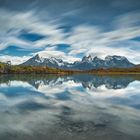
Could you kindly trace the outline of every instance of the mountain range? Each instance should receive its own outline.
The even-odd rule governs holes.
[[[46,66],[54,68],[64,69],[73,70],[87,70],[96,69],[105,68],[103,69],[112,68],[130,68],[135,66],[135,64],[131,63],[126,57],[122,56],[112,55],[114,56],[106,56],[105,59],[98,58],[97,56],[95,57],[90,56],[92,55],[86,56],[85,56],[80,60],[82,61],[76,61],[72,63],[70,63],[66,62],[61,59],[60,59],[53,57],[43,57],[38,54],[37,54],[22,64],[20,65],[25,66]]]

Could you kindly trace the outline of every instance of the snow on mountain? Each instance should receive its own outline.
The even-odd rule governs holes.
[[[59,68],[64,66],[68,63],[63,61],[63,60],[53,57],[42,57],[42,56],[38,54],[28,60],[21,65],[32,66],[47,66],[57,68]]]
[[[126,68],[133,67],[134,65],[133,63],[129,62],[127,58],[123,56],[115,56],[117,55],[111,56],[106,56],[104,60],[97,57],[92,57],[91,55],[87,56],[84,56],[81,61],[76,61],[73,63],[64,62],[63,60],[58,58],[52,57],[43,57],[38,54],[37,55],[29,59],[29,60],[22,64],[22,65],[33,66],[47,66],[57,68],[64,69],[68,69],[85,70],[101,68]]]

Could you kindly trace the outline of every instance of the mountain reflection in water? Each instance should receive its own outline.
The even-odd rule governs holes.
[[[0,140],[16,140],[14,139],[21,140],[70,140],[90,140],[94,139],[103,140],[119,140],[117,139],[126,140],[140,140],[140,135],[139,131],[140,127],[140,87],[139,76],[122,75],[120,76],[108,76],[86,75],[72,75],[66,76],[44,75],[0,75],[0,80]]]
[[[140,76],[138,79],[138,76],[129,76],[131,75],[123,76],[106,76],[88,75],[80,75],[76,74],[78,75],[63,76],[51,75],[48,76],[44,75],[6,75],[0,76],[0,81],[1,83],[5,83],[10,84],[10,82],[14,80],[18,81],[22,81],[27,82],[31,85],[38,89],[39,86],[42,85],[49,85],[54,86],[62,84],[69,81],[73,81],[75,83],[81,83],[84,89],[85,88],[89,88],[89,89],[93,88],[97,88],[103,85],[108,89],[117,89],[126,88],[129,84],[130,83],[137,80],[140,80]]]

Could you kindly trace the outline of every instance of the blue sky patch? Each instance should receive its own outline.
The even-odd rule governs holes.
[[[67,53],[69,48],[70,48],[70,45],[66,44],[57,44],[56,46],[58,47],[56,48],[58,51],[62,51],[66,53]]]
[[[33,33],[24,32],[20,34],[19,37],[20,38],[24,40],[35,42],[36,41],[46,38],[46,36],[40,34],[34,33]]]
[[[24,49],[20,47],[12,45],[10,46],[9,46],[5,49],[0,51],[0,55],[4,55],[17,56],[23,56],[28,55],[33,52],[38,52],[38,50],[32,49]]]

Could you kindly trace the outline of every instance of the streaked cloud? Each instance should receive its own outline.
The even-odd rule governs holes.
[[[32,8],[23,10],[16,9],[17,8],[10,6],[16,10],[4,7],[6,6],[0,7],[0,31],[1,29],[0,38],[0,61],[7,61],[7,58],[11,58],[12,63],[17,64],[21,63],[26,60],[21,57],[28,58],[36,54],[36,53],[40,53],[44,56],[50,56],[61,57],[67,61],[71,61],[79,60],[82,56],[90,54],[97,55],[100,57],[103,57],[107,55],[116,55],[123,55],[127,57],[131,61],[135,63],[139,63],[140,61],[139,55],[140,35],[140,12],[137,7],[138,3],[133,4],[133,7],[130,6],[131,0],[127,5],[128,10],[126,9],[120,13],[115,14],[115,9],[116,11],[120,2],[112,2],[109,0],[107,0],[108,6],[103,2],[102,2],[105,6],[100,12],[96,14],[96,10],[92,11],[93,4],[95,4],[94,7],[102,8],[102,5],[96,2],[89,4],[90,0],[88,0],[86,4],[84,1],[80,1],[81,7],[75,7],[74,4],[77,3],[73,1],[66,5],[66,8],[61,10],[61,16],[54,15],[54,10],[50,10],[51,3],[53,6],[57,4],[54,2],[50,2],[50,6],[48,9],[44,9],[43,5],[41,5],[42,9],[38,10],[38,6],[35,4],[39,3],[38,1],[34,2],[32,0]],[[19,58],[19,54],[13,56],[9,53],[6,55],[1,52],[10,46],[17,46],[25,52],[25,50],[31,50],[25,55],[21,53]],[[56,46],[60,44],[65,44],[69,45],[68,49],[63,46],[63,48]],[[104,18],[105,14],[108,17],[109,23],[107,26]],[[113,12],[107,15],[109,9]],[[105,22],[99,22],[99,18],[105,21]],[[58,9],[64,6],[62,3],[62,6],[58,5]],[[107,8],[107,11],[103,13],[104,8]],[[88,12],[87,17],[83,15]],[[15,61],[15,58],[20,59],[20,60]],[[87,18],[92,19],[88,22]],[[101,17],[100,14],[104,14]],[[86,9],[89,8],[89,11]],[[92,12],[93,18],[91,15]],[[26,5],[26,1],[24,4]]]

